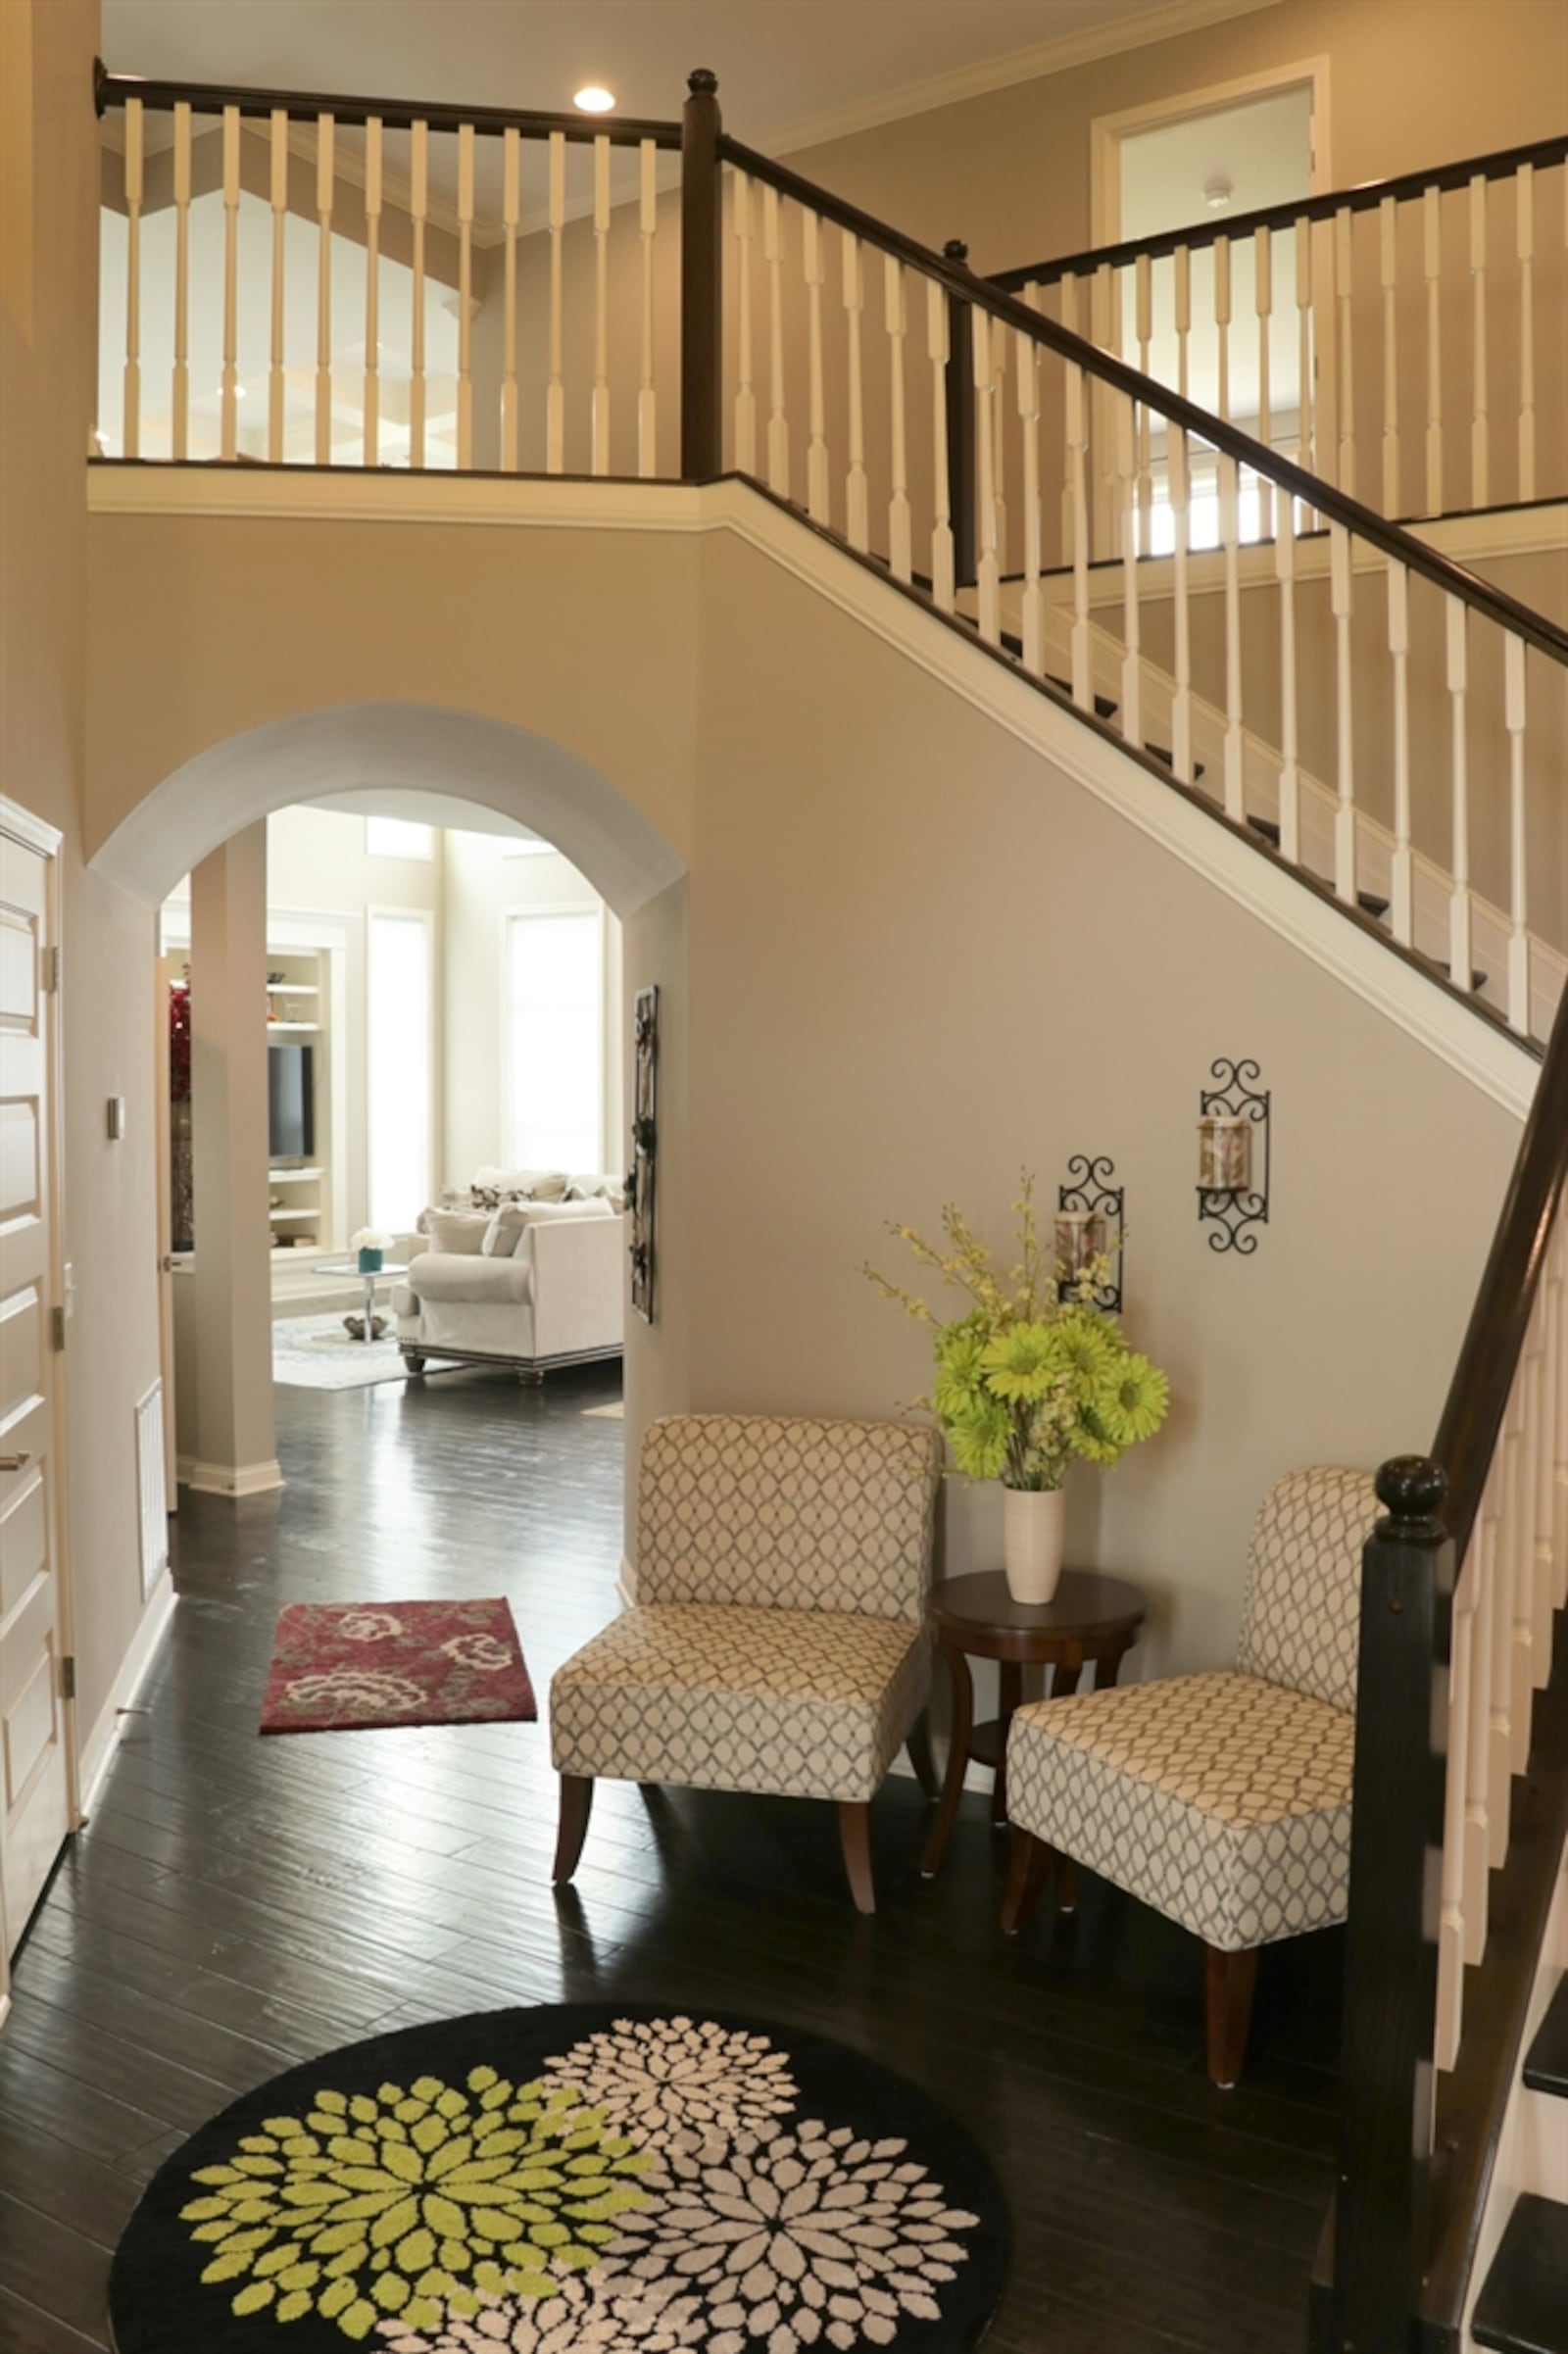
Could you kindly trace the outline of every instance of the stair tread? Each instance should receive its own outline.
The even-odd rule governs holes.
[[[1174,771],[1174,756],[1172,750],[1152,741],[1147,741],[1144,748],[1147,754],[1155,759]],[[1194,780],[1200,779],[1205,773],[1205,764],[1200,761],[1194,763],[1193,771]]]
[[[1097,691],[1094,697],[1095,713],[1103,721],[1114,716],[1119,707],[1116,701]],[[1070,698],[1074,695],[1071,679],[1054,674],[1047,674],[1049,683]]]
[[[1534,2038],[1524,2064],[1524,2082],[1533,2089],[1568,2098],[1568,1972],[1559,1983]]]
[[[1474,2312],[1472,2332],[1477,2342],[1504,2354],[1568,2354],[1568,2302],[1563,2286],[1568,2278],[1568,2205],[1532,2193],[1517,2198]]]

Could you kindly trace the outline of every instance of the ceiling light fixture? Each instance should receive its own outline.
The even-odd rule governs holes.
[[[573,103],[580,111],[591,114],[607,114],[614,109],[616,102],[614,95],[602,85],[589,84],[574,92]]]
[[[1230,206],[1234,193],[1234,183],[1228,176],[1218,174],[1205,181],[1202,192],[1207,207],[1212,211],[1224,210]]]

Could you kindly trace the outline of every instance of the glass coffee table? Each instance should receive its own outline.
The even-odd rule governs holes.
[[[356,1261],[318,1262],[316,1272],[322,1275],[358,1277],[365,1285],[363,1317],[345,1317],[345,1325],[355,1339],[369,1345],[386,1330],[386,1319],[377,1316],[375,1310],[375,1288],[383,1279],[408,1273],[408,1262],[385,1261],[374,1271],[362,1270]]]

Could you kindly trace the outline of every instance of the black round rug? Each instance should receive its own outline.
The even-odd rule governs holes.
[[[917,2087],[844,2046],[755,2020],[594,2003],[506,2010],[421,2026],[344,2046],[245,2095],[186,2142],[156,2176],[122,2235],[112,2269],[109,2305],[117,2354],[342,2354],[355,2343],[380,2354],[807,2354],[808,2349],[896,2348],[900,2354],[960,2354],[978,2344],[999,2301],[1008,2249],[1005,2207],[991,2169],[970,2137]]]

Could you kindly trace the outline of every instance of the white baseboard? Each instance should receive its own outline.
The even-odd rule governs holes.
[[[211,1494],[235,1499],[281,1489],[285,1484],[277,1459],[236,1466],[206,1463],[191,1457],[181,1456],[176,1461],[176,1481],[198,1493]]]
[[[124,1720],[122,1712],[132,1707],[173,1615],[177,1599],[167,1567],[154,1587],[136,1634],[121,1667],[102,1710],[77,1754],[77,1829],[89,1817],[112,1760]]]

